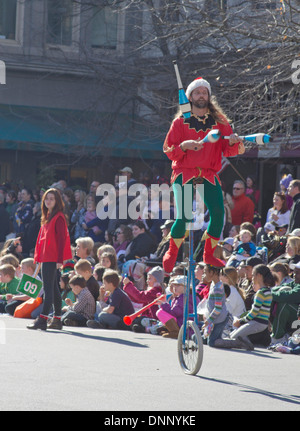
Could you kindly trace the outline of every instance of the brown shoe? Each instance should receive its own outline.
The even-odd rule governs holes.
[[[164,324],[166,327],[168,331],[169,332],[163,333],[163,335],[162,336],[166,338],[171,338],[176,339],[178,338],[179,328],[176,321],[173,318],[171,319],[165,323]]]

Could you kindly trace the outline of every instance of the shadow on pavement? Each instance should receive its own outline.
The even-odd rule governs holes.
[[[219,379],[209,377],[197,376],[200,379],[222,384],[234,386],[240,388],[241,392],[245,392],[250,393],[257,394],[272,398],[281,401],[297,405],[300,405],[300,396],[296,395],[288,395],[272,392],[262,389],[230,381]]]
[[[82,338],[86,338],[99,341],[105,341],[114,343],[133,347],[148,348],[149,348],[149,346],[145,344],[140,343],[127,340],[114,337],[107,337],[98,335],[94,335],[85,333],[78,332],[71,330],[67,330],[65,329],[61,331],[51,330],[47,330],[47,334],[53,333],[58,334],[56,333],[62,334],[80,337]]]

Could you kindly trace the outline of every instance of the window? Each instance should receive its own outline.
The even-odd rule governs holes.
[[[276,8],[276,1],[267,1],[255,0],[253,3],[253,8],[257,10],[275,10]]]
[[[211,12],[226,11],[227,9],[227,0],[207,0],[205,6],[205,8],[209,10]]]
[[[214,19],[220,20],[227,10],[227,0],[189,0],[189,2],[182,2],[183,9],[185,12],[185,18],[195,22],[202,20],[203,16],[208,15]]]
[[[17,0],[0,0],[0,39],[7,39],[16,40],[16,18]]]
[[[104,8],[94,7],[93,10],[93,15],[91,24],[92,28],[91,30],[92,32],[91,47],[96,48],[117,49],[117,40],[118,18],[118,13],[109,6],[102,7]]]
[[[0,164],[0,182],[3,183],[9,181],[11,181],[11,165],[10,163],[2,162]]]
[[[161,1],[160,5],[161,11],[160,15],[164,23],[174,23],[179,22],[180,18],[181,1],[179,0],[174,0],[171,2],[168,0],[163,0],[165,1]]]
[[[72,44],[72,33],[73,11],[73,0],[47,0],[47,43],[61,45],[66,45],[68,46]]]

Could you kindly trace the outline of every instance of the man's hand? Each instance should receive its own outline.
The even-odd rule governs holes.
[[[238,154],[244,154],[245,152],[245,148],[243,142],[240,142],[238,148]]]
[[[203,148],[203,143],[201,142],[201,138],[200,138],[196,140],[189,140],[183,141],[180,145],[181,149],[184,151],[189,150],[198,151]]]
[[[234,133],[230,135],[229,138],[229,145],[232,146],[237,143],[241,142],[241,140],[239,136],[235,133]]]

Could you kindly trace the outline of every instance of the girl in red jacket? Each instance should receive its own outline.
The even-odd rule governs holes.
[[[48,327],[52,329],[62,329],[61,318],[61,314],[62,300],[58,284],[57,269],[62,266],[64,260],[72,259],[70,239],[66,221],[63,211],[64,205],[59,191],[52,188],[45,192],[42,199],[41,208],[42,213],[41,220],[41,226],[35,248],[34,259],[36,263],[42,263],[41,269],[44,291],[44,297],[42,313],[33,323],[27,326],[30,329],[37,329],[46,330],[48,317],[53,305],[54,311],[54,316],[51,323]]]

